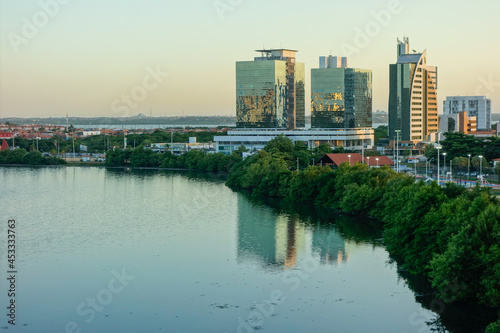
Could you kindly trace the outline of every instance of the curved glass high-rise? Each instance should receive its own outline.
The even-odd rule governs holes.
[[[396,131],[400,131],[401,135],[399,139],[403,141],[410,141],[417,142],[430,140],[429,134],[438,132],[437,84],[437,67],[427,65],[427,54],[425,50],[423,53],[409,53],[409,39],[404,37],[403,41],[398,40],[397,52],[398,56],[397,64],[390,64],[389,120],[389,139],[396,138]]]

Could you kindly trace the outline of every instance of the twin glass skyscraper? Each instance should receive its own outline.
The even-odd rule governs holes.
[[[290,129],[305,128],[305,67],[303,63],[297,63],[295,56],[297,51],[285,49],[273,49],[271,50],[257,50],[262,53],[261,57],[255,57],[253,61],[236,62],[236,102],[237,128],[283,128]],[[320,57],[320,68],[311,70],[311,127],[336,129],[343,128],[368,128],[372,126],[372,74],[370,70],[348,68],[347,58],[330,57]]]
[[[280,128],[293,129],[305,127],[305,67],[303,63],[297,63],[295,57],[296,50],[278,49],[271,50],[256,50],[261,53],[261,57],[255,57],[253,61],[236,62],[236,102],[237,128]]]
[[[312,128],[364,128],[372,126],[372,71],[354,68],[348,68],[348,63],[347,58],[330,57],[320,57],[320,68],[311,70],[311,124]]]

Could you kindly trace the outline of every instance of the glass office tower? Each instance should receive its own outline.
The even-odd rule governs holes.
[[[437,133],[438,129],[437,86],[437,67],[427,65],[427,59],[426,50],[422,53],[409,53],[409,39],[405,37],[403,41],[398,40],[398,45],[397,50],[398,60],[396,64],[390,64],[390,71],[389,112],[389,139],[396,138],[396,130],[401,132],[400,140],[417,142],[430,140],[430,133]]]
[[[236,62],[236,111],[238,128],[283,128],[292,129],[305,127],[305,67],[303,63],[296,63],[295,58],[296,50],[275,49],[271,50],[257,50],[261,53],[261,57],[255,57],[254,61],[248,61]]]
[[[339,58],[330,56],[329,59],[325,57],[320,57],[320,68],[311,70],[311,126],[314,128],[363,128],[372,126],[372,71],[354,68],[347,68],[348,63],[347,58]]]

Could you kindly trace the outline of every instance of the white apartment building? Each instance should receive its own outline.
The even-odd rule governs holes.
[[[485,96],[448,96],[443,103],[443,115],[457,114],[466,110],[469,117],[476,117],[476,127],[478,131],[483,130],[491,130],[491,100],[486,98]]]

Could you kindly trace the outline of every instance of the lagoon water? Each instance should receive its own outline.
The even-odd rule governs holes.
[[[390,258],[382,243],[382,230],[375,221],[338,215],[330,211],[273,200],[257,200],[227,188],[218,176],[184,172],[63,167],[59,168],[0,168],[0,267],[3,276],[0,290],[1,328],[3,332],[382,332],[474,332],[484,330],[473,310],[447,305],[436,299],[415,279],[407,279]],[[6,245],[8,219],[16,219],[16,293],[16,327],[7,324]],[[428,308],[441,312],[441,317]]]

